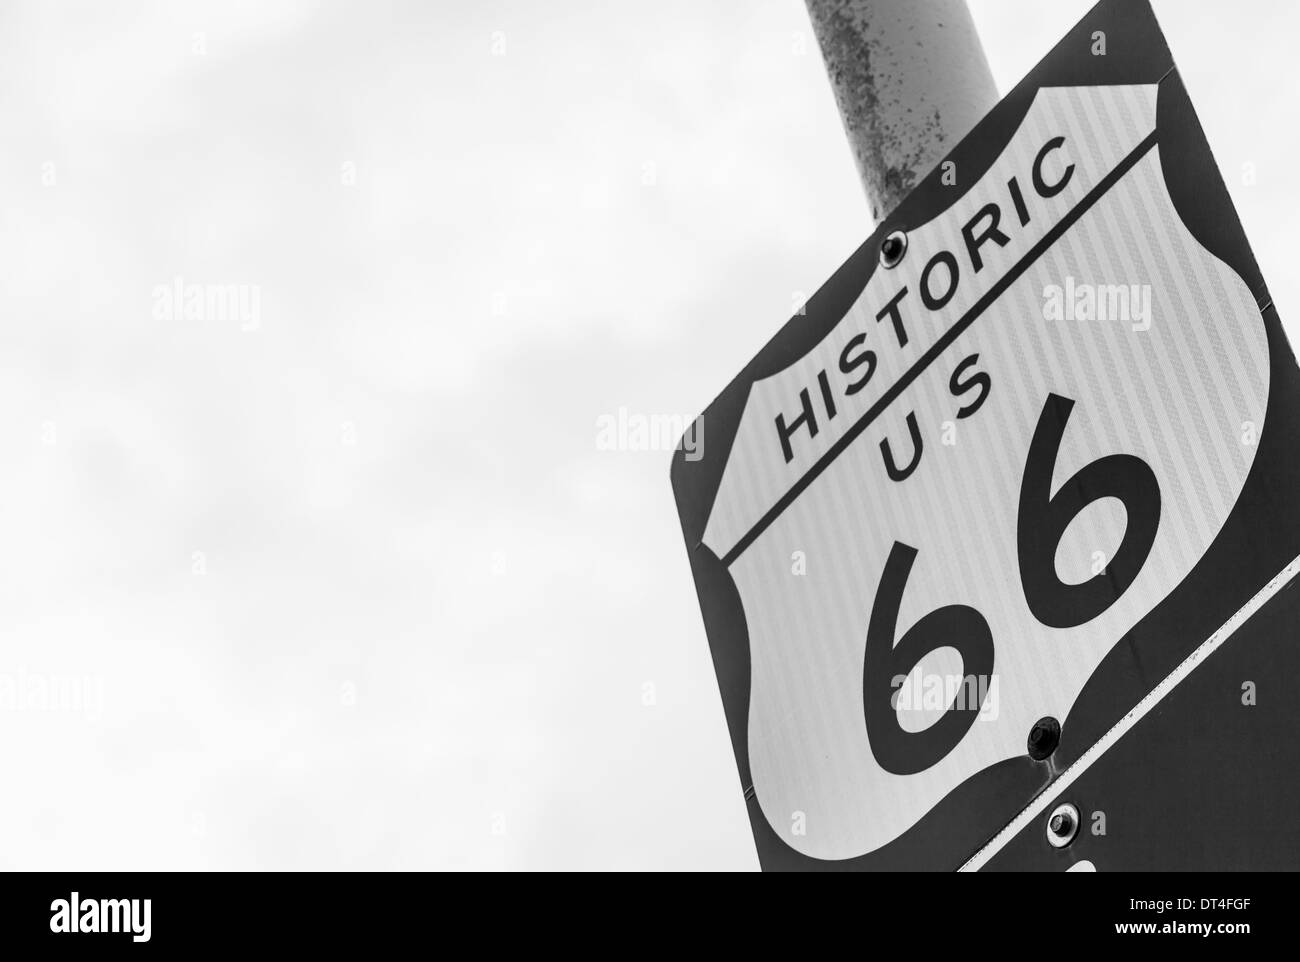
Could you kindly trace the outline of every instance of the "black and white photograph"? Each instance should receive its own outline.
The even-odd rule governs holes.
[[[242,898],[243,945],[307,946],[287,918],[340,899],[335,935],[402,939],[381,916],[447,886],[434,875],[606,874],[852,872],[979,874],[932,890],[981,930],[1150,943],[1165,934],[1232,950],[1286,925],[1274,874],[1300,870],[1300,281],[1296,258],[1300,5],[1279,0],[486,0],[1,0],[0,112],[3,128],[0,540],[0,930],[47,950],[218,946],[205,906]],[[873,936],[929,918],[909,882],[873,906]]]

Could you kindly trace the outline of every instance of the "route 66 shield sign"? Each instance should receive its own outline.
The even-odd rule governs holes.
[[[1294,466],[1300,375],[1154,15],[1146,3],[1102,2],[951,152],[703,413],[709,445],[676,452],[671,476],[761,862],[765,868],[957,868],[981,861],[1037,798],[1078,775],[1175,687],[1292,573],[1300,548],[1299,474]]]

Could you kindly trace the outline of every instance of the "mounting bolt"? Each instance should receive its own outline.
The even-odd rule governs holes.
[[[899,264],[906,253],[908,242],[906,233],[900,230],[896,230],[888,234],[881,244],[880,251],[880,264],[887,269],[891,269]]]
[[[1073,804],[1063,803],[1055,808],[1047,820],[1046,834],[1050,845],[1055,848],[1063,848],[1069,845],[1077,834],[1080,822],[1080,816],[1078,810]]]
[[[1037,721],[1032,727],[1027,740],[1027,748],[1029,756],[1037,761],[1042,761],[1051,756],[1059,744],[1061,729],[1060,723],[1053,717],[1045,716]]]

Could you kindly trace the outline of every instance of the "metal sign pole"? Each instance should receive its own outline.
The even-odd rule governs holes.
[[[889,214],[917,181],[999,101],[997,91],[965,0],[805,0],[872,213],[876,223]]]

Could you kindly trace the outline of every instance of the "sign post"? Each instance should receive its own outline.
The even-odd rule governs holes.
[[[673,461],[672,481],[761,862],[766,869],[1135,868],[1295,867],[1300,861],[1300,830],[1288,814],[1300,758],[1286,696],[1248,701],[1249,683],[1299,672],[1300,591],[1287,590],[1300,564],[1300,373],[1161,32],[1147,2],[1104,0],[896,206],[868,239],[704,412],[710,445]]]
[[[965,0],[805,0],[874,222],[889,214],[915,183],[997,103],[997,90]]]

